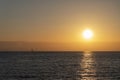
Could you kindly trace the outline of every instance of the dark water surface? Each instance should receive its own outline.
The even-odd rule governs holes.
[[[76,52],[32,52],[0,52],[0,80],[120,80],[120,52],[95,52],[91,53],[87,52],[86,53]]]

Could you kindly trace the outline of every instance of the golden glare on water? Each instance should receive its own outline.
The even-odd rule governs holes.
[[[89,29],[87,29],[83,31],[82,35],[84,39],[88,40],[92,38],[93,36],[93,31]]]
[[[92,53],[87,51],[88,52],[83,53],[83,56],[81,64],[82,71],[80,75],[81,75],[82,78],[79,80],[96,80],[96,78],[94,77],[96,74],[96,68],[94,64],[95,64],[95,61]]]

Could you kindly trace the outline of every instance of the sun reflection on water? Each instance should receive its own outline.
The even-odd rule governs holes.
[[[95,66],[95,62],[94,58],[93,53],[89,52],[85,52],[83,55],[81,63],[80,62],[81,70],[79,71],[79,75],[81,75],[81,79],[77,79],[80,80],[96,80],[95,75],[96,75],[95,71],[96,72]]]

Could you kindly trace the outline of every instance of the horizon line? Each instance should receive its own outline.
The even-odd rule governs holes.
[[[7,51],[8,50],[4,51],[1,50],[0,52],[120,52],[120,50],[115,50],[117,51],[113,50],[101,50],[89,51],[91,50],[85,51],[81,51],[69,50],[64,50],[62,51],[63,50],[59,51],[52,50],[54,51],[50,50],[52,51],[46,51],[48,50],[44,51],[46,50],[39,51],[35,50],[36,51],[32,50],[31,51],[25,50],[21,50],[21,51],[19,50],[15,50]]]

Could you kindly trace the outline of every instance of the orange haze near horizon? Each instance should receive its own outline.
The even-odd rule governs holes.
[[[0,1],[0,8],[1,12],[0,17],[0,50],[31,50],[31,48],[35,49],[36,50],[42,50],[47,51],[52,50],[62,50],[60,51],[69,50],[75,50],[80,51],[89,50],[93,51],[94,50],[113,50],[117,51],[120,50],[120,0],[7,0],[8,1],[4,0]],[[82,32],[87,28],[93,31],[94,35],[91,39],[87,40],[83,39]]]

